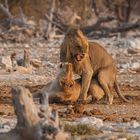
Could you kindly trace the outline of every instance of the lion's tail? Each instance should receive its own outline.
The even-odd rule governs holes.
[[[117,80],[116,79],[114,85],[115,91],[116,91],[118,96],[124,101],[127,102],[131,102],[129,100],[124,97],[121,93]]]

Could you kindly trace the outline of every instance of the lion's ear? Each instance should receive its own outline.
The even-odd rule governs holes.
[[[68,63],[67,71],[72,73],[73,72],[73,68],[72,63]]]
[[[81,30],[77,29],[76,32],[79,37],[83,37],[84,36]]]
[[[67,77],[70,81],[70,78],[72,81],[73,75],[73,71],[71,62],[70,64],[69,62],[66,68],[67,76]]]

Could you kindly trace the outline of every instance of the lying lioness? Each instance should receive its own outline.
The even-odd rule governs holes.
[[[72,64],[70,63],[65,63],[60,65],[59,72],[55,80],[52,82],[48,84],[42,89],[39,92],[42,98],[40,99],[43,100],[43,94],[47,94],[49,95],[49,99],[50,103],[60,103],[75,102],[77,101],[80,95],[81,87],[81,79],[75,80],[74,80]],[[91,82],[91,84],[88,93],[93,96],[96,100],[100,100],[104,96],[104,92],[100,86],[99,87],[98,83],[96,79],[93,79]]]

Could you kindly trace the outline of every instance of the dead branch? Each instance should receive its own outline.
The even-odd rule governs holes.
[[[18,25],[20,27],[31,27],[29,25],[25,23],[25,20],[23,12],[21,8],[20,9],[20,18],[14,18],[14,16],[10,13],[8,5],[7,0],[5,0],[5,6],[1,4],[0,5],[0,9],[3,13],[8,19],[5,20],[6,24],[7,25],[11,26],[12,25]]]
[[[10,12],[9,11],[8,6],[4,7],[1,3],[0,5],[0,9],[7,17],[11,19],[12,18],[13,18]]]
[[[5,6],[9,11],[8,1],[9,0],[5,0]]]
[[[26,48],[24,51],[24,60],[23,64],[24,62],[24,67],[29,68],[30,64],[30,57],[29,52]]]
[[[90,26],[84,27],[81,29],[85,34],[87,34],[92,31],[95,30],[100,30],[101,24],[105,22],[109,22],[116,19],[115,18],[115,17],[108,16],[106,17],[99,17],[96,23],[95,24]]]
[[[140,23],[136,22],[137,23],[130,24],[126,23],[120,26],[114,27],[115,28],[102,27],[102,26],[98,29],[93,29],[95,28],[91,29],[91,32],[87,32],[90,34],[88,35],[89,37],[98,38],[112,36],[116,35],[116,33],[126,32],[130,30],[139,29],[140,29]]]
[[[34,104],[32,95],[29,91],[29,90],[23,87],[19,86],[17,87],[13,87],[12,90],[12,98],[15,111],[15,112],[17,116],[17,124],[15,128],[9,132],[7,133],[0,134],[0,140],[26,140],[24,139],[31,140],[57,140],[67,140],[65,139],[69,136],[66,134],[62,132],[59,126],[59,121],[57,112],[51,109],[48,104],[48,101],[45,101],[40,111],[38,107]],[[42,117],[39,116],[40,112],[42,113]]]
[[[41,136],[42,136],[41,130],[40,119],[38,115],[38,112],[34,103],[33,102],[32,96],[30,92],[26,89],[23,87],[13,87],[12,90],[12,98],[15,111],[15,112],[17,116],[17,124],[15,129],[10,131],[11,132],[6,133],[6,135],[3,134],[2,136],[0,133],[0,138],[2,138],[8,140],[21,140],[25,139],[36,140],[41,140]]]
[[[46,13],[45,16],[48,22],[52,22],[50,23],[54,25],[61,30],[63,34],[63,28],[60,24],[56,22],[51,19],[50,18]]]
[[[137,23],[129,24],[123,24],[123,25],[116,28],[109,29],[110,30],[107,29],[105,29],[109,31],[108,32],[112,33],[123,32],[128,31],[133,29],[137,29],[140,28],[140,23],[136,22]]]
[[[53,21],[59,25],[61,26],[56,26],[57,28],[63,32],[65,32],[69,27],[69,26],[62,22],[60,18],[57,13],[54,13],[54,17]]]
[[[35,140],[35,139],[40,140],[42,135],[41,132],[40,120],[38,114],[38,112],[34,103],[33,100],[31,93],[26,89],[23,87],[15,87],[13,88],[12,89],[12,94],[14,106],[16,115],[17,115],[17,122],[16,131],[17,129],[20,135],[20,136],[28,139]]]
[[[52,20],[54,19],[50,19],[49,16],[46,14],[45,16],[48,21],[49,22],[50,22],[54,25],[59,29],[60,29],[60,32],[63,33],[70,27],[68,26],[74,26],[76,21],[77,20],[81,20],[81,16],[80,18],[75,12],[72,17],[70,19],[69,25],[63,24],[59,17],[57,16],[59,15],[55,16],[55,19],[54,20],[57,20],[55,21]]]
[[[51,22],[53,18],[53,14],[55,9],[55,0],[50,1],[53,2],[51,4],[50,15],[49,15]],[[45,35],[48,39],[49,36],[50,31],[51,33],[52,27],[52,23],[50,22],[48,22],[48,25],[47,30]]]
[[[108,16],[106,17],[99,17],[96,23],[93,25],[85,27],[82,27],[81,30],[86,34],[87,34],[92,31],[95,30],[99,30],[101,24],[105,22],[109,22],[116,19],[114,18],[116,17]],[[56,13],[54,13],[55,15],[54,21],[52,20],[47,16],[46,17],[48,20],[50,22],[55,25],[56,25],[57,29],[58,28],[63,32],[65,32],[69,27],[70,25],[71,27],[71,24],[69,25],[64,24]],[[72,18],[73,23],[77,18],[79,19],[79,17],[78,17],[74,15],[74,21],[73,20],[73,16]]]
[[[117,33],[127,32],[127,31],[135,29],[139,29],[140,25],[139,25],[140,23],[138,22],[134,23],[130,23],[132,24],[126,22],[113,28],[104,26],[102,23],[106,23],[114,20],[117,20],[117,18],[113,16],[101,17],[97,13],[98,18],[97,22],[94,24],[90,26],[82,27],[80,28],[86,35],[90,37],[97,38],[111,36]],[[50,21],[51,23],[56,25],[57,28],[63,32],[66,32],[70,25],[68,25],[62,22],[61,18],[59,17],[57,13],[54,13],[55,19],[54,17],[53,21]]]
[[[93,0],[92,3],[92,5],[94,9],[95,14],[98,18],[99,14],[96,4],[95,0]]]
[[[21,7],[19,7],[20,15],[21,19],[25,24],[25,16]]]

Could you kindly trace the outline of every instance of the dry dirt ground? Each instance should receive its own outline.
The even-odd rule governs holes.
[[[106,105],[99,103],[91,104],[87,104],[84,108],[84,112],[76,114],[71,111],[62,112],[67,107],[69,111],[72,106],[68,105],[52,104],[51,106],[59,110],[59,113],[61,117],[67,120],[72,120],[78,117],[83,116],[94,116],[103,119],[104,121],[123,122],[128,122],[132,120],[136,120],[140,121],[140,71],[129,71],[128,68],[130,67],[125,67],[125,64],[140,62],[140,54],[127,54],[126,52],[128,48],[115,46],[112,47],[112,44],[106,48],[115,56],[115,58],[119,66],[118,67],[118,79],[122,93],[128,97],[132,101],[130,103],[126,103],[122,101],[118,97],[114,91],[115,97],[113,105]],[[42,87],[48,82],[54,78],[56,73],[56,66],[59,62],[59,45],[61,41],[52,42],[54,43],[48,42],[42,42],[39,40],[35,40],[28,43],[19,44],[17,43],[1,43],[0,46],[2,55],[9,54],[13,52],[17,52],[17,53],[22,55],[23,49],[24,47],[29,48],[32,58],[38,59],[43,62],[43,67],[40,68],[34,71],[34,74],[23,75],[23,79],[18,77],[22,77],[22,75],[17,75],[13,73],[3,74],[1,71],[0,76],[0,117],[15,117],[11,99],[11,85],[23,85],[29,88],[32,93],[36,91]],[[111,41],[105,42],[106,47]],[[105,41],[100,41],[103,42]]]
[[[132,88],[128,86],[121,86],[121,89],[124,94],[125,92],[125,95],[129,95],[129,98],[131,98],[131,103],[125,103],[119,99],[116,95],[113,104],[114,105],[106,105],[99,103],[92,104],[88,104],[84,107],[84,111],[83,113],[79,113],[77,114],[72,112],[71,109],[72,108],[70,105],[56,104],[51,104],[51,106],[59,111],[60,116],[66,120],[73,120],[78,117],[85,116],[93,116],[99,118],[100,118],[105,121],[118,122],[128,122],[132,120],[135,120],[140,121],[140,110],[139,112],[140,104],[140,88],[138,87],[134,87]],[[1,86],[0,89],[0,116],[9,117],[13,117],[15,116],[14,111],[12,104],[11,97],[11,88],[7,86]],[[37,86],[33,87],[28,87],[31,91],[35,91],[42,87],[43,86]],[[62,111],[66,109],[68,109],[66,112]]]

